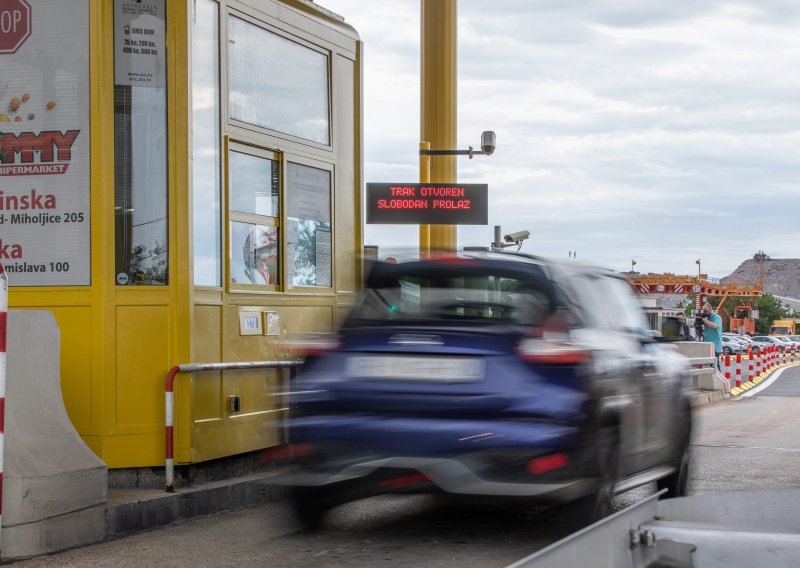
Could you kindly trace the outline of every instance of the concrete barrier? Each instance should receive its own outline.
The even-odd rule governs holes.
[[[105,510],[108,479],[106,466],[86,445],[74,429],[66,413],[60,387],[60,338],[58,326],[52,313],[43,311],[11,310],[8,315],[7,373],[5,420],[5,462],[0,557],[4,560],[26,558],[103,540],[105,532]]]
[[[708,358],[714,358],[713,344],[706,342],[676,342],[674,344],[678,352],[691,359]],[[730,393],[730,381],[725,379],[715,368],[710,372],[697,375],[697,389],[712,391],[718,390],[726,393]]]

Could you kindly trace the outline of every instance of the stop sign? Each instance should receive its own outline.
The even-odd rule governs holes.
[[[31,7],[26,0],[0,0],[0,54],[11,54],[16,52],[29,37],[31,33]]]

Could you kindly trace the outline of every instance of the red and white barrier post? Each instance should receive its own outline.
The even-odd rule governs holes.
[[[741,373],[742,361],[741,352],[736,353],[736,363],[735,376],[736,374],[735,385],[737,387],[741,387]]]
[[[754,355],[748,347],[748,374],[747,378],[748,382],[752,382],[755,376],[754,373]]]
[[[730,355],[725,355],[724,358],[724,364],[725,370],[724,375],[725,379],[729,382],[727,383],[730,384],[731,376],[731,370],[730,372],[731,364],[731,360]]]
[[[7,322],[8,300],[8,282],[6,273],[2,264],[0,264],[0,527],[2,527],[3,473],[4,435],[5,413],[6,368]]]

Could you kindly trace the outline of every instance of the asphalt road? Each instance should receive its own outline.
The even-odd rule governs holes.
[[[435,496],[389,496],[369,499],[341,507],[331,515],[322,531],[310,533],[299,530],[286,504],[276,504],[190,521],[105,543],[13,564],[17,568],[106,566],[118,568],[137,567],[341,567],[503,567],[565,536],[560,510],[493,503],[455,505]],[[693,465],[690,489],[692,494],[800,487],[800,366],[785,369],[776,381],[754,395],[697,408],[692,452]],[[620,508],[648,494],[652,486],[627,493],[618,499]]]
[[[694,493],[764,489],[783,489],[800,488],[800,376],[800,365],[783,369],[774,381],[754,394],[699,408],[696,414],[697,429],[693,447],[694,466],[690,490]]]

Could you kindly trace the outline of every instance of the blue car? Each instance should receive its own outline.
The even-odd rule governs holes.
[[[687,360],[651,335],[642,309],[625,279],[613,272],[572,262],[554,261],[518,253],[466,252],[432,260],[374,264],[358,302],[336,335],[308,343],[305,366],[294,383],[289,429],[295,469],[290,479],[298,518],[309,527],[319,526],[328,510],[342,503],[382,493],[438,492],[462,496],[491,496],[569,505],[570,518],[583,525],[610,514],[616,494],[654,480],[673,497],[687,493],[691,409],[686,385]]]

